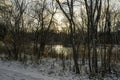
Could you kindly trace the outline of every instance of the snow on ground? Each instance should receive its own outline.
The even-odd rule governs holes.
[[[43,60],[41,64],[40,65],[32,64],[23,64],[19,62],[13,61],[0,61],[0,80],[80,80],[80,77],[74,73],[68,71],[64,71],[61,69],[63,68],[58,65],[60,64],[54,63],[54,66],[50,65],[53,63],[52,62],[51,60],[47,60],[47,63],[46,60]]]
[[[29,61],[27,64],[20,63],[22,62],[12,61],[0,61],[0,80],[89,80],[88,76],[86,75],[79,75],[74,73],[67,70],[63,71],[62,69],[61,62],[59,61],[54,60],[56,59],[51,59],[47,58],[49,59],[44,59],[42,60],[40,65],[35,64],[31,64]],[[113,77],[112,79],[110,78],[105,78],[101,80],[113,80]],[[120,78],[118,79],[119,78],[114,78],[114,80],[120,80]],[[54,61],[54,65],[53,67],[53,63]],[[94,79],[97,80],[99,79]]]

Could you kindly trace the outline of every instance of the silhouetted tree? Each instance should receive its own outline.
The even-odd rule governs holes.
[[[58,3],[58,4],[61,10],[67,19],[69,23],[70,33],[70,38],[73,52],[73,58],[76,71],[76,73],[80,73],[79,69],[78,60],[78,56],[77,51],[75,45],[75,34],[76,30],[75,29],[75,24],[73,16],[74,18],[74,7],[73,3],[74,5],[74,0],[67,0],[66,2],[62,3],[58,0],[55,1]],[[65,10],[63,6],[63,4],[66,4],[68,8],[68,12],[66,11]]]

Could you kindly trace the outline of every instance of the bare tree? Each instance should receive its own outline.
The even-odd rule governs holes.
[[[104,34],[105,32],[104,39],[104,46],[105,50],[104,51],[106,50],[105,46],[106,47],[105,43],[106,44],[105,40],[106,38],[107,37],[109,41],[108,41],[110,44],[110,48],[108,50],[108,56],[105,51],[104,56],[104,71],[109,70],[109,72],[111,72],[111,68],[110,65],[111,61],[111,57],[112,53],[111,54],[112,50],[112,45],[113,47],[112,42],[111,28],[111,17],[110,6],[110,2],[111,1],[107,0],[106,14],[105,18],[106,22],[105,20]],[[108,65],[108,70],[107,68]]]
[[[96,73],[98,72],[97,57],[97,53],[96,49],[97,45],[97,29],[101,14],[102,0],[84,0],[86,8],[87,18],[87,20],[88,24],[87,22],[88,32],[88,53],[89,61],[89,65],[90,73],[92,70],[95,74]],[[90,53],[90,44],[92,44],[93,51],[92,60],[92,65],[91,67]]]
[[[37,58],[39,61],[40,57],[42,57],[44,52],[47,38],[48,34],[49,29],[50,30],[52,23],[53,25],[54,20],[54,16],[57,10],[57,8],[54,4],[52,0],[49,4],[47,0],[43,0],[41,1],[36,3],[35,6],[35,10],[34,8],[35,16],[37,17],[33,17],[37,20],[37,26],[35,32],[35,37],[34,41],[35,45],[35,53],[37,57]],[[51,2],[51,6],[50,4]]]
[[[73,58],[76,71],[76,73],[80,73],[79,69],[78,60],[78,56],[77,51],[75,47],[75,34],[76,30],[75,29],[75,24],[73,16],[74,18],[74,7],[73,3],[74,5],[74,0],[67,0],[66,2],[62,3],[58,0],[55,1],[58,3],[58,4],[61,10],[67,19],[68,19],[70,31],[71,37],[70,38],[72,46],[73,52]],[[61,5],[66,4],[68,8],[68,12],[66,11],[65,10],[63,6]]]

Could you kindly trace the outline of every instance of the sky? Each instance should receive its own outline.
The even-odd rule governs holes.
[[[65,19],[66,19],[61,10],[58,10],[54,17],[55,17],[59,24],[58,26],[58,30],[61,31],[62,31],[62,27],[63,29],[66,25],[67,24],[63,23]],[[113,5],[115,8],[120,7],[120,2],[117,1],[119,0],[111,0],[112,7]],[[79,16],[80,14],[80,7],[79,6],[75,6],[74,10],[76,11],[74,11],[78,16],[80,18]],[[27,2],[34,1],[36,0],[26,0]],[[80,5],[80,4],[76,2],[75,5]],[[9,5],[9,1],[8,3],[9,0],[6,0],[6,1]],[[62,2],[66,0],[60,0]],[[32,11],[28,12],[31,13],[32,13]],[[37,22],[35,19],[34,22]],[[33,6],[32,3],[31,6]],[[21,0],[19,0],[19,1],[20,1]],[[31,14],[30,13],[30,15],[31,15]]]

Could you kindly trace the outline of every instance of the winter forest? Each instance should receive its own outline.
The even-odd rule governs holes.
[[[0,80],[120,80],[120,0],[0,0]]]

